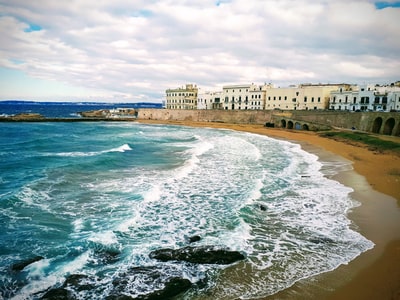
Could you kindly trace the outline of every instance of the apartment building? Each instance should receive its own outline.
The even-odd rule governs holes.
[[[208,91],[204,92],[199,92],[198,95],[197,105],[197,109],[222,109],[222,92],[218,91],[219,92],[211,92]]]
[[[222,96],[223,102],[222,109],[229,110],[261,110],[265,108],[265,91],[273,86],[270,84],[259,85],[251,84],[244,84],[242,85],[231,85],[223,86]]]
[[[197,109],[198,89],[196,85],[192,84],[187,84],[183,87],[172,89],[166,89],[166,103],[165,107],[168,109]]]
[[[348,86],[341,84],[319,84],[315,85],[311,84],[301,84],[301,85],[282,88],[271,88],[266,90],[266,100],[265,109],[268,110],[276,109],[285,110],[320,110],[327,109],[329,105],[330,92],[334,91],[341,87]]]
[[[361,86],[352,86],[347,90],[340,88],[337,90],[331,92],[329,109],[334,110],[361,111],[400,111],[400,85],[386,85],[382,86],[378,85],[363,85]]]

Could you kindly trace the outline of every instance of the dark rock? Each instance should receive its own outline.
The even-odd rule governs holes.
[[[156,291],[150,294],[138,297],[137,300],[166,300],[171,299],[176,296],[184,292],[185,292],[191,288],[192,284],[188,279],[178,278],[179,277],[174,277],[169,280],[169,281],[165,283],[165,285],[164,289]]]
[[[260,203],[259,208],[261,211],[266,211],[267,209],[267,207],[261,204]]]
[[[169,261],[173,260],[178,261],[184,261],[192,263],[205,264],[229,264],[245,259],[244,255],[237,251],[232,251],[224,249],[218,249],[212,246],[202,246],[200,247],[186,247],[179,249],[161,249],[153,251],[149,254],[150,258],[156,259],[162,261]]]
[[[64,288],[67,287],[71,287],[77,291],[90,290],[95,287],[93,286],[95,285],[86,282],[84,282],[88,280],[88,276],[81,274],[72,274],[67,277],[62,287]]]
[[[119,259],[121,252],[117,250],[112,249],[108,249],[102,248],[104,249],[96,249],[94,252],[95,256],[91,262],[92,263],[96,265],[101,264],[111,264],[117,262]]]
[[[315,244],[328,243],[334,243],[334,241],[332,239],[324,237],[315,237],[317,238],[313,238],[309,239],[309,241],[315,243]]]
[[[138,299],[127,295],[110,295],[105,298],[107,300],[129,300]]]
[[[45,258],[41,256],[36,256],[31,258],[30,258],[14,264],[11,267],[12,270],[15,271],[21,271],[27,266],[33,263],[41,260]]]
[[[68,300],[72,299],[71,295],[69,291],[63,288],[57,288],[49,291],[44,294],[41,299],[44,300]]]
[[[193,236],[192,236],[188,238],[189,243],[193,243],[201,240],[201,237],[197,235]]]

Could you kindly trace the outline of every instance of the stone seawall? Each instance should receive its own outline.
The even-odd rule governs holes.
[[[168,120],[175,121],[186,121],[209,122],[237,123],[244,124],[264,124],[272,121],[272,111],[254,111],[246,110],[241,111],[215,110],[181,110],[159,109],[139,109],[137,117],[139,119],[161,120],[168,121]]]
[[[319,130],[327,130],[333,127],[349,129],[355,129],[380,134],[400,136],[400,113],[396,112],[391,113],[387,112],[358,112],[336,111],[289,111],[267,110],[254,111],[252,110],[240,110],[235,111],[229,110],[181,110],[159,109],[138,109],[137,119],[144,119],[168,121],[187,121],[210,122],[217,122],[241,124],[274,124],[275,127],[279,127],[291,129],[308,130],[318,131]]]

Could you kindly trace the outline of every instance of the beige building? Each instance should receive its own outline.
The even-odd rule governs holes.
[[[263,110],[265,107],[265,94],[267,89],[271,88],[270,84],[261,85],[249,84],[245,84],[241,85],[233,85],[223,86],[222,97],[223,104],[222,105],[223,109],[228,110]]]
[[[283,110],[319,110],[328,109],[330,96],[330,92],[337,90],[342,86],[349,86],[342,84],[302,84],[297,86],[292,86],[284,88],[272,88],[266,89],[265,109],[268,110],[278,109]]]
[[[198,89],[196,85],[190,84],[186,84],[185,87],[181,87],[176,89],[166,89],[166,103],[165,107],[168,109],[184,109],[182,110],[191,109],[197,109],[197,105]]]

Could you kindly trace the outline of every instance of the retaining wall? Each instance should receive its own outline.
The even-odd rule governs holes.
[[[160,109],[138,109],[137,119],[167,120],[182,121],[216,122],[246,124],[260,124],[273,123],[275,127],[283,127],[291,129],[312,130],[326,130],[335,127],[354,129],[381,134],[400,136],[400,112],[395,112],[391,113],[387,112],[358,112],[336,111],[298,111],[254,110],[182,110]]]

